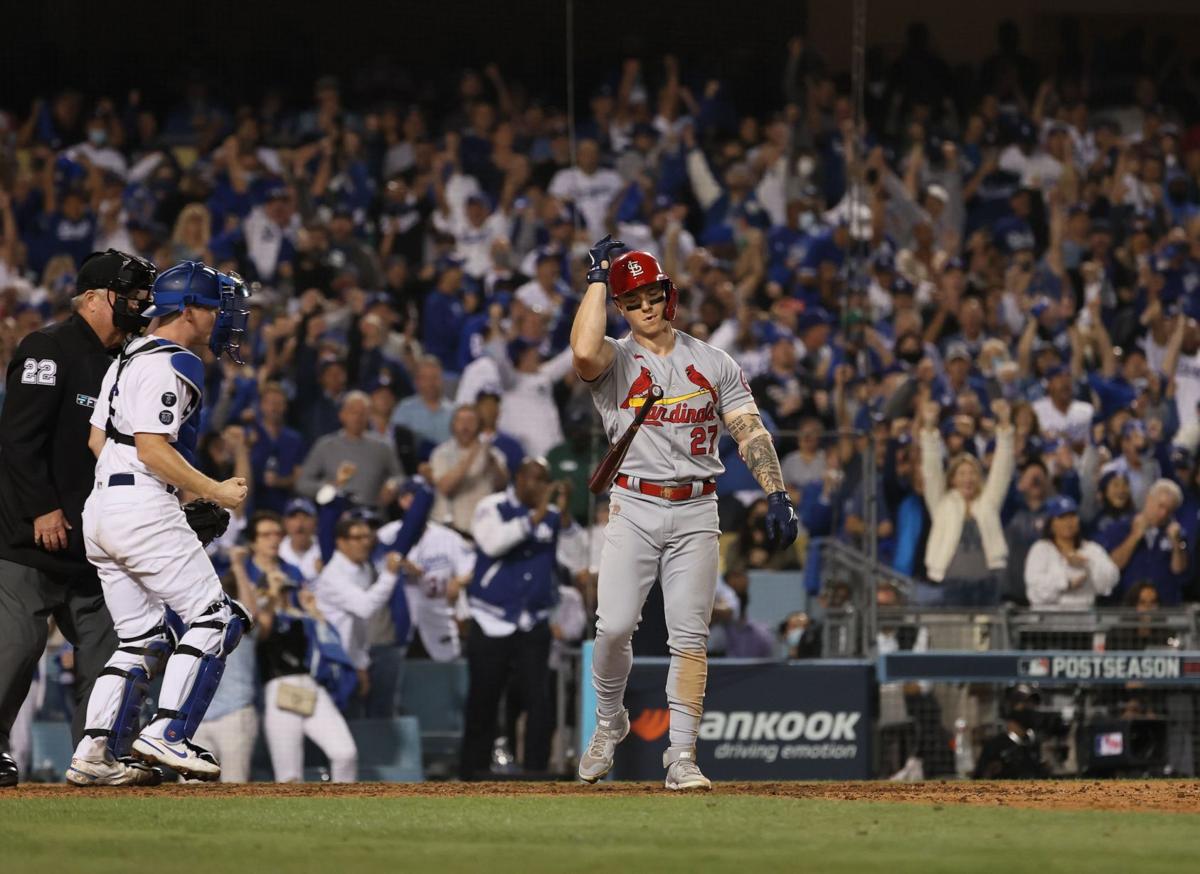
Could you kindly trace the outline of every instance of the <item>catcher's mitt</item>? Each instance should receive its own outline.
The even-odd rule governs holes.
[[[196,533],[202,544],[206,546],[225,532],[230,520],[230,513],[213,501],[202,499],[197,499],[184,504],[182,508],[186,515],[188,524]]]

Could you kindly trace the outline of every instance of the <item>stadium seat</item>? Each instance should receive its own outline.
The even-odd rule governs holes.
[[[65,772],[70,765],[74,749],[69,722],[51,722],[35,721],[33,725],[32,740],[32,776],[35,780],[58,782],[64,780]]]
[[[451,772],[457,765],[463,728],[463,713],[468,685],[466,661],[438,662],[423,660],[407,660],[401,682],[400,696],[402,712],[418,719],[426,769],[432,773]]]

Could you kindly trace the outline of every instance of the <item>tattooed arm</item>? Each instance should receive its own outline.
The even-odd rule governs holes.
[[[724,415],[723,420],[730,434],[737,443],[740,455],[756,480],[767,495],[786,490],[780,464],[772,438],[764,426],[756,405],[750,402]]]

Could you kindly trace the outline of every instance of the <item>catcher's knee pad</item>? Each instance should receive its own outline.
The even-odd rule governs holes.
[[[124,683],[111,729],[93,728],[85,729],[85,734],[96,736],[107,736],[107,746],[115,757],[127,756],[133,739],[140,729],[142,706],[148,694],[150,682],[161,672],[177,643],[177,639],[170,625],[165,621],[144,634],[133,638],[121,638],[116,653],[97,677],[112,676],[123,678]]]
[[[158,716],[170,719],[163,736],[171,742],[192,738],[212,701],[224,671],[226,656],[236,648],[245,630],[251,626],[249,615],[243,606],[234,599],[224,597],[206,610],[201,620],[192,624],[175,652],[179,655],[191,655],[200,660],[191,685],[178,710],[159,709]],[[200,641],[203,633],[203,650],[196,645]]]

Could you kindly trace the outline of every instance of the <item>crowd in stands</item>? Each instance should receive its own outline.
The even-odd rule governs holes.
[[[1196,598],[1200,522],[1200,87],[1174,55],[1127,49],[1120,65],[1100,63],[1112,47],[1070,43],[1040,72],[1007,24],[992,57],[953,76],[918,23],[890,65],[872,49],[865,117],[856,129],[848,81],[798,37],[776,59],[782,85],[774,112],[749,116],[725,82],[670,56],[623,60],[581,104],[574,128],[554,98],[490,65],[460,72],[452,89],[398,87],[394,95],[359,95],[326,76],[295,106],[271,89],[254,102],[214,94],[198,79],[176,107],[146,107],[139,96],[64,91],[0,113],[0,364],[24,334],[68,311],[77,267],[90,251],[116,247],[165,266],[197,258],[254,283],[244,368],[209,358],[201,458],[210,475],[246,474],[254,487],[245,513],[212,553],[238,586],[259,589],[263,634],[283,640],[295,627],[334,627],[362,699],[389,646],[454,659],[477,504],[510,485],[524,458],[546,455],[567,522],[559,546],[564,617],[551,619],[556,640],[578,639],[594,589],[604,505],[590,500],[585,483],[601,444],[587,389],[573,373],[567,341],[593,242],[607,233],[657,256],[682,293],[676,326],[727,351],[741,364],[777,446],[808,537],[877,544],[881,560],[915,579],[922,604],[1065,607],[1142,602],[1149,584],[1164,607]],[[803,614],[780,618],[779,628],[747,627],[747,571],[804,569],[811,594],[821,591],[815,550],[773,553],[763,546],[761,493],[726,436],[720,483],[725,582],[716,611],[730,653],[812,653],[812,621]],[[422,556],[367,562],[380,525],[400,519],[419,476],[434,493],[429,529],[441,539]],[[319,517],[331,500],[349,502],[359,513],[322,534]],[[270,715],[290,737],[304,730],[299,713]],[[395,605],[396,582],[409,592],[406,620]],[[276,671],[292,641],[271,654]]]

